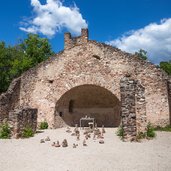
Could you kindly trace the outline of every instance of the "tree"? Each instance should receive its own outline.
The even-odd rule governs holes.
[[[41,38],[37,35],[33,34],[29,34],[26,39],[25,39],[19,44],[12,47],[13,46],[6,46],[5,42],[0,42],[0,94],[5,91],[6,91],[9,86],[9,85],[13,79],[19,76],[25,71],[41,62],[45,60],[50,56],[54,54],[55,53],[51,50],[51,46],[46,38]]]
[[[161,63],[160,61],[160,68],[161,68],[167,73],[170,75],[171,75],[171,61],[166,62],[162,61]]]
[[[7,89],[9,84],[10,84],[11,79],[10,78],[10,72],[12,57],[10,51],[11,47],[6,47],[6,46],[5,42],[0,42],[0,92],[2,92]]]
[[[135,55],[139,56],[141,59],[146,60],[147,60],[148,56],[147,58],[147,51],[146,51],[142,49],[141,49],[137,52],[135,52]]]
[[[54,54],[54,53],[51,49],[51,45],[49,44],[48,39],[44,38],[40,38],[39,35],[33,34],[28,34],[28,36],[20,45],[21,48],[24,52],[27,57],[31,60],[32,64],[32,66],[34,66],[41,62],[45,60],[50,56]]]

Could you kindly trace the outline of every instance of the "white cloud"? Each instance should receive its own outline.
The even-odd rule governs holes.
[[[51,37],[53,36],[63,28],[67,29],[71,32],[75,34],[79,34],[81,30],[81,28],[85,28],[87,27],[87,23],[86,22],[83,18],[78,8],[77,8],[75,4],[74,7],[68,7],[64,6],[62,2],[59,0],[47,0],[45,5],[42,5],[39,0],[31,0],[31,4],[33,7],[33,11],[35,15],[30,21],[30,19],[23,23],[22,22],[22,27],[20,27],[20,29],[26,32],[31,33],[41,33],[46,36]]]
[[[167,19],[163,19],[159,24],[155,23],[152,23],[141,29],[137,30],[131,31],[126,35],[127,34],[124,35],[120,38],[107,42],[109,44],[117,47],[125,51],[132,53],[139,50],[139,49],[143,49],[147,51],[148,53],[149,60],[157,64],[161,61],[164,61],[171,60],[171,18]]]

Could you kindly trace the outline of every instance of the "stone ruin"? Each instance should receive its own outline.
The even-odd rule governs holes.
[[[64,50],[55,55],[37,66],[27,71],[12,82],[8,90],[0,96],[0,123],[5,119],[9,120],[11,112],[21,107],[27,106],[32,109],[37,109],[37,124],[45,120],[48,122],[50,128],[59,128],[67,125],[72,126],[79,123],[79,118],[86,116],[95,118],[98,126],[113,127],[117,127],[122,124],[124,131],[124,138],[129,141],[136,136],[139,132],[145,132],[148,121],[155,126],[164,126],[171,123],[171,79],[167,74],[155,65],[136,56],[122,51],[114,47],[101,43],[95,41],[89,40],[89,36],[88,29],[82,29],[80,37],[72,37],[70,33],[65,33],[64,38]]]
[[[28,106],[20,106],[19,104],[20,78],[19,79],[15,79],[10,86],[7,92],[1,95],[0,98],[0,124],[7,121],[11,129],[11,137],[14,138],[18,138],[22,137],[23,130],[26,128],[31,128],[35,134],[37,127],[37,114],[38,110],[34,108],[32,108]]]
[[[37,109],[34,109],[26,107],[22,109],[16,109],[12,111],[9,112],[9,116],[8,121],[11,128],[12,136],[12,138],[18,138],[22,137],[22,133],[25,128],[30,128],[34,131],[32,132],[36,132],[37,126]]]

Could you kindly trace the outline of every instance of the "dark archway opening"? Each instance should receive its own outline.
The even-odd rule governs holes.
[[[106,127],[115,127],[119,126],[121,118],[120,115],[120,108],[121,110],[120,102],[116,96],[106,89],[99,86],[91,85],[84,85],[76,87],[75,87],[68,91],[57,101],[55,111],[55,116],[60,116],[67,125],[71,126],[75,126],[75,124],[79,124],[80,118],[84,117],[86,116],[95,118],[95,120],[98,126],[102,126],[103,125]]]

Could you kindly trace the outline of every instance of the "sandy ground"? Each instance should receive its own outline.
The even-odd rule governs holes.
[[[81,140],[76,142],[76,137],[73,137],[69,134],[65,132],[65,128],[55,130],[47,130],[42,133],[36,134],[35,137],[28,139],[21,139],[17,140],[13,139],[9,140],[0,140],[0,171],[171,171],[171,133],[163,132],[157,132],[157,136],[154,140],[146,141],[139,143],[122,142],[115,134],[116,130],[111,128],[106,129],[105,139],[105,144],[99,144],[97,139],[95,142],[92,138],[87,141],[88,146],[86,147],[82,146],[83,135],[81,133]],[[61,142],[64,138],[67,138],[69,147],[63,148],[64,147],[56,148],[51,146],[52,142],[58,140]],[[45,142],[44,144],[40,144],[40,139],[45,137],[50,135],[51,141],[49,142]],[[72,143],[78,143],[78,148],[72,148]]]

